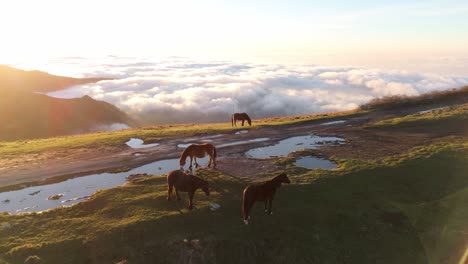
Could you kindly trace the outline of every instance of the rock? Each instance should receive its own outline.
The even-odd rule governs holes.
[[[48,200],[56,200],[60,199],[63,195],[64,194],[56,194],[54,195],[50,196],[49,195]]]
[[[215,211],[219,209],[221,206],[219,205],[220,204],[214,203],[210,205],[210,209],[211,211]]]
[[[146,173],[138,173],[136,174],[132,174],[126,177],[128,181],[131,181],[136,179],[148,177],[149,175]]]
[[[11,201],[8,199],[6,199],[1,202],[5,203],[9,203]]]

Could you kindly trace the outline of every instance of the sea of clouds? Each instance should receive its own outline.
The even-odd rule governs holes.
[[[468,84],[468,76],[454,76],[354,67],[336,67],[312,65],[275,65],[240,63],[225,61],[215,61],[201,62],[184,58],[148,59],[134,58],[108,57],[104,59],[66,58],[56,64],[57,68],[68,69],[74,76],[93,77],[108,77],[114,79],[72,87],[68,89],[49,93],[49,96],[68,98],[80,97],[85,95],[114,104],[145,124],[208,122],[227,122],[233,112],[247,112],[254,118],[303,114],[354,109],[374,98],[395,95],[416,95],[433,91],[460,87]]]

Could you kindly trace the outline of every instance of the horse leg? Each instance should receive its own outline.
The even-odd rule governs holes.
[[[264,213],[268,213],[268,201],[267,198],[264,202]]]
[[[273,214],[272,209],[272,204],[273,198],[272,198],[270,199],[269,200],[269,205],[268,214],[271,215]]]
[[[195,163],[195,167],[198,168],[199,166],[199,164],[197,162],[197,158],[195,157],[194,159]]]
[[[243,214],[243,220],[246,225],[248,225],[250,218],[250,211],[252,207],[254,202],[251,201],[246,197],[244,195],[243,200],[243,206],[242,210]]]
[[[177,200],[181,200],[180,196],[179,195],[178,190],[176,187],[175,190]]]
[[[242,120],[242,124],[240,125],[244,126],[244,124],[245,120]]]
[[[190,156],[190,164],[189,169],[192,173],[192,162],[193,158],[194,157]]]
[[[173,186],[172,185],[168,185],[168,188],[167,199],[169,202],[171,198],[170,197],[172,193],[173,189]],[[177,195],[177,191],[176,189],[176,193]]]
[[[193,208],[193,200],[194,192],[192,191],[193,192],[189,192],[189,210],[192,210]]]

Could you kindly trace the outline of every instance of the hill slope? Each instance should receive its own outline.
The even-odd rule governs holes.
[[[37,71],[24,71],[0,65],[0,141],[7,141],[23,139],[40,138],[89,132],[102,125],[110,125],[115,123],[132,124],[133,122],[127,115],[116,107],[108,103],[95,100],[87,96],[76,99],[61,99],[35,93],[62,89],[74,85],[98,81],[102,79],[79,79],[50,75],[46,73]]]

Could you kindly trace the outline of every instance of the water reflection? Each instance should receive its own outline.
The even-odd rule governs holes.
[[[285,157],[290,153],[296,151],[300,149],[315,149],[320,146],[327,145],[339,144],[344,142],[343,138],[333,137],[323,137],[312,135],[306,136],[298,136],[289,138],[281,141],[274,145],[265,147],[255,148],[250,150],[245,153],[247,157],[257,158],[261,159],[275,157]]]

